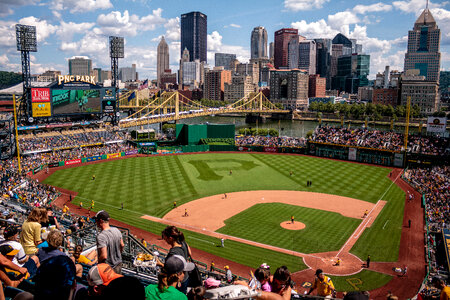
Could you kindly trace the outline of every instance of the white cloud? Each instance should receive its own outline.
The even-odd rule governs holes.
[[[12,71],[16,72],[20,69],[20,65],[17,63],[12,63],[9,58],[7,54],[2,54],[4,55],[0,55],[0,69],[7,71]]]
[[[83,13],[97,10],[98,9],[106,9],[114,7],[109,0],[54,0],[50,5],[53,9],[58,10],[70,10],[70,13]]]
[[[377,12],[386,12],[392,10],[392,6],[390,5],[379,2],[380,3],[375,3],[371,5],[357,5],[353,8],[353,12],[357,13],[358,14],[363,14]]]
[[[72,40],[73,34],[80,33],[84,33],[91,29],[95,24],[96,23],[77,23],[71,22],[67,23],[63,21],[61,21],[60,25],[56,32],[59,37],[62,41],[68,41]]]
[[[57,31],[58,27],[58,26],[53,25],[49,24],[46,20],[41,20],[33,16],[23,18],[19,20],[19,23],[22,24],[27,25],[36,26],[37,40],[38,44],[39,43],[45,42],[46,38],[53,34]]]
[[[175,17],[177,18],[172,18],[167,21],[164,25],[164,26],[166,29],[166,33],[165,38],[168,40],[175,41],[179,41],[181,38],[180,21],[179,17]]]
[[[333,38],[339,31],[331,28],[326,22],[325,20],[321,19],[320,21],[308,23],[304,20],[299,21],[291,23],[291,27],[297,29],[299,34],[306,37],[310,39],[315,38]]]
[[[426,0],[403,0],[401,1],[395,1],[392,3],[395,8],[404,12],[409,13],[414,13],[418,16],[423,10],[426,6]],[[438,8],[443,6],[444,5],[448,4],[448,2],[436,3],[430,2],[429,4],[429,8]]]
[[[441,44],[444,45],[450,45],[450,11],[442,8],[432,8],[431,12],[436,21],[438,26],[441,30]]]
[[[16,45],[15,29],[15,25],[14,22],[2,21],[0,21],[0,47],[12,47]]]
[[[207,58],[210,65],[214,65],[214,56],[216,52],[236,54],[237,59],[241,62],[248,62],[250,57],[249,53],[249,49],[245,48],[241,46],[227,45],[222,43],[222,37],[219,32],[215,31],[208,35],[207,40],[208,47]]]
[[[3,17],[11,14],[14,12],[12,8],[12,7],[27,6],[39,4],[40,0],[0,0],[0,17]]]
[[[360,21],[358,17],[353,12],[347,11],[342,11],[344,12],[339,12],[333,15],[328,15],[328,23],[331,28],[336,29],[343,31],[343,29],[346,25],[355,24],[359,22]]]
[[[230,27],[237,28],[241,28],[241,25],[236,24],[232,23],[228,25],[223,26],[225,27],[223,28],[229,28]]]
[[[163,10],[159,8],[151,12],[153,13],[141,18],[135,14],[130,15],[127,9],[123,14],[118,11],[113,11],[107,14],[100,14],[97,19],[97,22],[101,29],[97,29],[99,33],[106,35],[115,35],[136,36],[139,30],[144,31],[154,30],[156,26],[164,24],[166,21],[161,15]]]
[[[328,0],[285,0],[284,2],[284,6],[287,10],[291,10],[295,12],[300,11],[316,9],[318,9],[322,8],[325,3],[330,1]]]

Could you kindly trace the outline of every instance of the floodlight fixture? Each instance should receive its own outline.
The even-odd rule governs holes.
[[[124,38],[122,37],[111,36],[109,37],[110,47],[110,57],[113,58],[124,58]]]
[[[23,25],[21,24],[16,24],[16,36],[17,50],[20,51],[37,52],[36,26]]]

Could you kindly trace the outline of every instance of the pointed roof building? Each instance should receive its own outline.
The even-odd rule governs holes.
[[[158,86],[159,86],[162,73],[163,75],[165,71],[165,70],[169,69],[169,49],[168,45],[165,40],[164,36],[163,35],[159,44],[158,43],[157,52],[157,78]]]

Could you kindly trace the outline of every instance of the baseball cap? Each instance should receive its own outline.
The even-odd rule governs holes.
[[[114,272],[114,270],[108,264],[104,263],[101,263],[91,268],[88,273],[87,279],[90,286],[101,285],[107,286],[111,281],[115,279],[124,276]]]
[[[210,288],[219,287],[219,286],[221,282],[220,280],[217,280],[211,277],[210,277],[205,280],[204,284],[206,288]]]
[[[186,262],[185,258],[179,255],[173,255],[166,259],[164,266],[164,269],[170,274],[174,274],[178,273],[182,271],[191,271],[195,268],[194,264],[190,262]]]
[[[5,229],[3,234],[5,239],[6,239],[15,235],[18,233],[18,228],[16,226],[12,225],[8,225]]]
[[[321,269],[317,269],[315,273],[316,277],[317,276],[323,273],[323,270]]]
[[[19,251],[20,250],[14,249],[11,245],[5,244],[0,246],[0,253],[5,256],[7,255],[10,256],[15,256]]]
[[[108,213],[108,212],[104,211],[106,210],[102,210],[98,212],[97,213],[94,218],[96,220],[98,220],[109,221],[110,217]]]

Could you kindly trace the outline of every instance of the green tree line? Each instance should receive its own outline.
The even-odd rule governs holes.
[[[22,75],[17,73],[12,72],[0,71],[0,89],[2,89],[10,87],[19,84],[21,81],[22,83]]]

